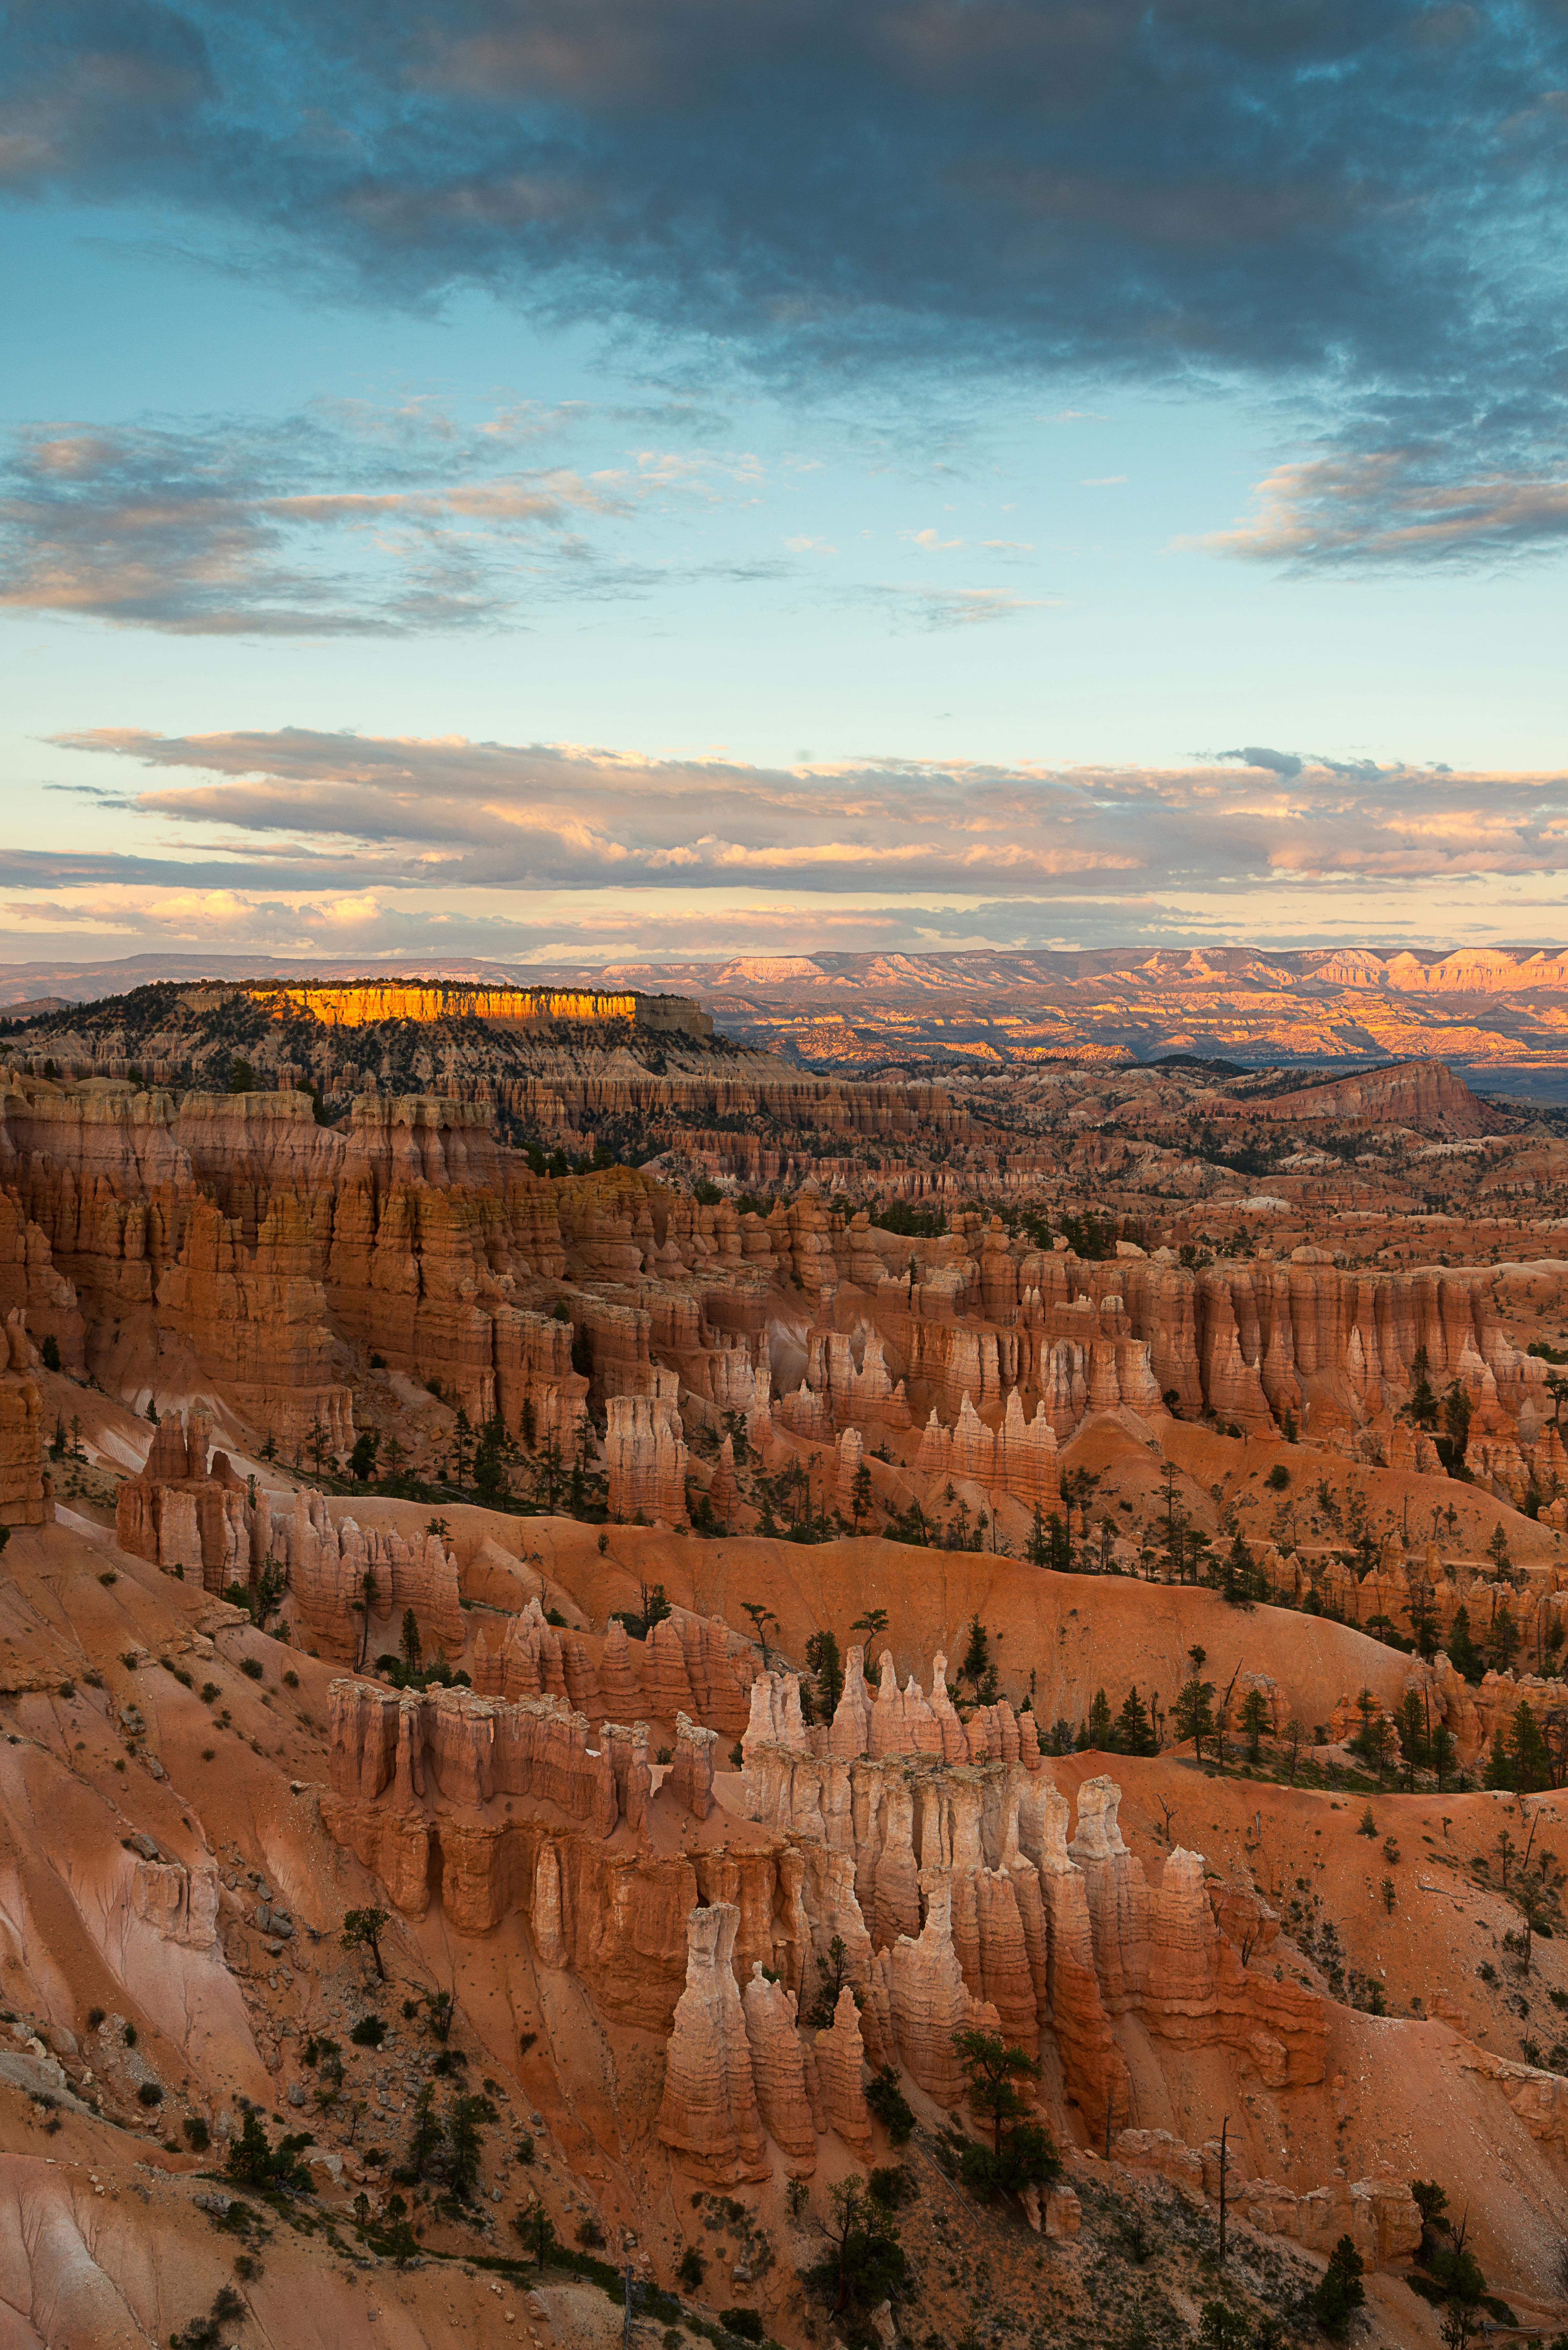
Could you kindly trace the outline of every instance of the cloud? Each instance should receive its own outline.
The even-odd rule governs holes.
[[[64,738],[67,749],[137,763],[151,775],[133,805],[158,827],[159,855],[136,860],[97,851],[0,852],[0,884],[38,893],[111,885],[300,894],[546,892],[643,898],[784,894],[821,900],[880,899],[1116,901],[1172,890],[1222,899],[1269,888],[1364,886],[1371,891],[1568,872],[1568,775],[1445,772],[1251,748],[1182,769],[1082,768],[869,759],[766,769],[722,757],[651,757],[574,745],[390,738],[289,730],[165,738],[133,730],[96,731]]]
[[[1258,746],[1250,746],[1238,750],[1223,752],[1215,755],[1223,760],[1241,762],[1250,766],[1274,773],[1285,780],[1292,780],[1303,772],[1304,762],[1299,755]]]
[[[1376,536],[1387,560],[1415,560],[1460,538],[1501,555],[1537,542],[1568,392],[1556,364],[1568,14],[1548,0],[1479,0],[1466,8],[1385,0],[1240,7],[1229,0],[1181,0],[1151,15],[1142,0],[887,0],[848,10],[830,0],[455,0],[437,12],[406,0],[306,7],[302,0],[21,0],[9,12],[0,186],[151,210],[223,262],[330,296],[431,308],[476,286],[544,319],[607,325],[794,386],[914,371],[967,402],[979,378],[1062,379],[1062,421],[1090,418],[1096,383],[1247,385],[1286,400],[1355,459],[1445,440],[1452,458],[1438,477],[1475,492],[1469,518],[1424,507]],[[1312,483],[1279,485],[1286,554],[1303,520],[1313,546],[1345,504],[1341,490]],[[1244,551],[1265,552],[1275,525],[1261,517]]]
[[[959,551],[967,544],[961,537],[943,538],[936,528],[928,526],[918,530],[906,529],[899,532],[898,536],[928,552]]]
[[[1116,474],[1109,476],[1085,478],[1081,483],[1081,486],[1112,486],[1125,484],[1128,477],[1125,474]]]
[[[1254,489],[1255,512],[1229,529],[1181,543],[1226,556],[1278,562],[1303,569],[1337,567],[1494,563],[1507,555],[1560,546],[1568,536],[1568,477],[1534,474],[1467,478],[1445,452],[1347,453],[1282,465],[1261,481]]]
[[[0,608],[50,612],[189,635],[375,636],[480,628],[523,618],[536,601],[638,596],[698,570],[638,563],[622,550],[640,515],[670,495],[751,498],[759,472],[754,460],[709,452],[638,452],[632,463],[586,473],[566,463],[507,467],[508,456],[550,433],[583,427],[585,411],[506,411],[471,425],[426,402],[392,410],[336,402],[272,423],[235,418],[181,426],[31,427],[16,433],[0,472]],[[777,565],[727,566],[735,579],[773,576]]]
[[[1030,611],[1054,608],[1060,598],[1026,597],[1003,588],[985,587],[949,588],[928,586],[894,586],[867,591],[871,600],[882,602],[897,622],[935,629],[1003,621]]]

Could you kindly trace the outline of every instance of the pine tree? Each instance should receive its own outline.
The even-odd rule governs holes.
[[[844,1677],[841,1654],[836,1635],[826,1629],[814,1634],[808,1638],[805,1648],[805,1663],[815,1682],[815,1693],[823,1721],[831,1722],[843,1693]]]
[[[1513,1615],[1505,1602],[1498,1610],[1483,1644],[1488,1664],[1500,1672],[1507,1671],[1511,1667],[1519,1646],[1520,1635]]]
[[[1213,1684],[1195,1677],[1181,1687],[1175,1701],[1173,1719],[1179,1742],[1192,1741],[1197,1757],[1201,1760],[1202,1747],[1214,1735],[1215,1724],[1212,1706]]]
[[[1256,1596],[1257,1571],[1252,1555],[1239,1529],[1234,1536],[1220,1571],[1220,1587],[1222,1597],[1231,1606],[1251,1607]]]
[[[1268,1702],[1261,1690],[1254,1686],[1247,1691],[1241,1709],[1241,1728],[1246,1738],[1249,1762],[1255,1765],[1259,1762],[1262,1738],[1271,1725]]]
[[[969,1681],[977,1688],[986,1676],[992,1663],[988,1633],[977,1613],[971,1619],[967,1644],[962,1661],[959,1669],[959,1678]]]
[[[1135,1756],[1154,1756],[1158,1751],[1147,1711],[1135,1684],[1129,1690],[1117,1717],[1114,1735],[1114,1742],[1117,1752]]]
[[[469,2199],[478,2183],[483,2149],[481,2126],[496,2120],[498,2112],[489,2096],[471,2094],[457,2097],[449,2112],[448,2129],[447,2181],[453,2197],[462,2201]]]
[[[1448,1638],[1447,1651],[1455,1669],[1469,1683],[1478,1686],[1483,1676],[1483,1660],[1472,1639],[1468,1610],[1462,1606],[1457,1609]]]
[[[1535,1793],[1551,1786],[1551,1758],[1538,1721],[1529,1704],[1521,1700],[1514,1713],[1510,1729],[1509,1742],[1513,1771],[1512,1785],[1521,1793]]]
[[[1330,2256],[1328,2266],[1312,2297],[1312,2306],[1321,2326],[1332,2338],[1342,2339],[1348,2333],[1352,2314],[1365,2303],[1366,2293],[1362,2279],[1365,2262],[1348,2234],[1339,2239]]]
[[[1494,1735],[1484,1773],[1483,1784],[1488,1790],[1511,1790],[1515,1783],[1512,1760],[1508,1752],[1501,1728]]]
[[[445,2143],[445,2131],[442,2122],[433,2110],[434,2084],[427,2081],[419,2092],[414,2104],[414,2122],[408,2157],[408,2167],[416,2181],[423,2180]]]
[[[1086,1747],[1097,1751],[1106,1751],[1111,1748],[1113,1740],[1113,1721],[1106,1690],[1102,1687],[1095,1695],[1091,1702],[1086,1725]]]

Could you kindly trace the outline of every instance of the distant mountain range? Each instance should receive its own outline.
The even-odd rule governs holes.
[[[694,996],[731,1035],[813,1066],[848,1070],[902,1065],[978,1069],[1052,1058],[1149,1062],[1175,1053],[1223,1057],[1241,1064],[1348,1068],[1392,1059],[1441,1057],[1490,1089],[1568,1100],[1568,950],[1552,947],[1411,949],[1336,948],[1275,952],[1251,948],[1142,949],[733,957],[722,961],[535,966],[470,958],[306,961],[296,958],[151,954],[91,964],[37,963],[0,966],[0,1010],[11,1017],[122,993],[155,980],[372,976],[620,987]]]

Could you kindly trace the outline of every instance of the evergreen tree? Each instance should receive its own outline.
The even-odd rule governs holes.
[[[842,1936],[835,1934],[830,1939],[827,1960],[817,1958],[816,1964],[820,1980],[817,1993],[804,2020],[810,2029],[826,2030],[832,2028],[838,1999],[846,1985],[852,1989],[847,1950]],[[857,1992],[857,2006],[861,2002]]]
[[[1412,1778],[1415,1768],[1428,1762],[1426,1713],[1419,1693],[1413,1689],[1407,1692],[1398,1708],[1396,1718],[1401,1753],[1409,1769]]]
[[[852,1525],[857,1529],[862,1520],[870,1516],[874,1506],[873,1488],[868,1466],[863,1459],[857,1469],[853,1482],[851,1500]]]
[[[1135,1684],[1128,1691],[1116,1720],[1113,1739],[1117,1752],[1135,1756],[1154,1756],[1158,1750],[1147,1711]]]
[[[1479,1685],[1484,1671],[1483,1660],[1472,1638],[1468,1610],[1462,1606],[1457,1609],[1448,1638],[1447,1650],[1451,1663],[1463,1679],[1473,1685]]]
[[[433,2110],[435,2085],[428,2080],[419,2092],[414,2104],[414,2125],[406,2165],[416,2182],[423,2180],[445,2145],[445,2131],[442,2122]]]
[[[1535,1793],[1552,1785],[1551,1760],[1546,1742],[1535,1716],[1529,1704],[1521,1700],[1515,1711],[1510,1728],[1509,1742],[1513,1771],[1512,1784],[1520,1793]]]
[[[1520,1634],[1511,1608],[1505,1602],[1497,1611],[1484,1642],[1487,1663],[1501,1673],[1511,1669],[1520,1643]]]
[[[835,1635],[828,1629],[812,1635],[805,1643],[805,1662],[815,1684],[815,1694],[823,1721],[831,1721],[843,1693],[844,1675],[841,1653]]]
[[[1179,1742],[1192,1741],[1197,1757],[1201,1760],[1203,1746],[1215,1734],[1215,1722],[1212,1705],[1213,1683],[1197,1679],[1196,1674],[1178,1692],[1174,1708],[1174,1723]]]
[[[828,2191],[832,2216],[823,2223],[826,2244],[821,2256],[803,2275],[807,2288],[826,2303],[834,2318],[849,2318],[856,2341],[868,2338],[865,2322],[875,2309],[900,2292],[909,2279],[909,2264],[898,2237],[895,2215],[867,2194],[864,2181],[853,2177],[835,2183]]]
[[[474,1458],[473,1481],[475,1489],[484,1501],[493,1501],[505,1492],[507,1436],[500,1417],[496,1413],[483,1424]]]
[[[1515,1783],[1512,1760],[1508,1751],[1501,1728],[1494,1735],[1483,1775],[1483,1785],[1490,1790],[1511,1790]]]
[[[1411,1366],[1413,1382],[1408,1408],[1410,1418],[1419,1429],[1429,1430],[1436,1424],[1438,1408],[1437,1399],[1430,1384],[1428,1351],[1422,1346],[1417,1351]]]
[[[1255,1766],[1260,1758],[1262,1738],[1270,1726],[1270,1715],[1268,1702],[1261,1690],[1254,1687],[1246,1693],[1241,1709],[1241,1727],[1247,1742],[1248,1761]]]
[[[959,1669],[959,1679],[969,1680],[977,1690],[992,1665],[989,1635],[977,1612],[971,1617],[964,1655]]]
[[[1086,1725],[1085,1743],[1088,1748],[1106,1752],[1111,1748],[1113,1740],[1113,1720],[1106,1690],[1103,1686],[1095,1695],[1091,1702]]]
[[[478,2183],[483,2149],[482,2125],[495,2122],[498,2111],[488,2095],[471,2094],[457,2097],[450,2111],[448,2125],[447,2182],[454,2198],[463,2202],[470,2199]]]
[[[1256,1598],[1258,1576],[1253,1556],[1241,1534],[1238,1529],[1220,1571],[1219,1586],[1221,1595],[1229,1605],[1249,1607]]]
[[[1312,2296],[1313,2311],[1324,2331],[1335,2339],[1342,2339],[1348,2334],[1352,2314],[1366,2303],[1366,2291],[1362,2280],[1365,2264],[1350,2236],[1343,2235],[1335,2244],[1324,2276]]]

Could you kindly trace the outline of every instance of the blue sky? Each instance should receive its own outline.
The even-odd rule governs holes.
[[[0,118],[7,345],[0,503],[4,953],[14,961],[156,951],[566,959],[830,947],[1223,940],[1558,939],[1565,833],[1563,178],[1568,167],[1568,18],[1560,6],[1088,5],[983,0],[859,7],[605,0],[317,12],[115,3],[12,11]]]

